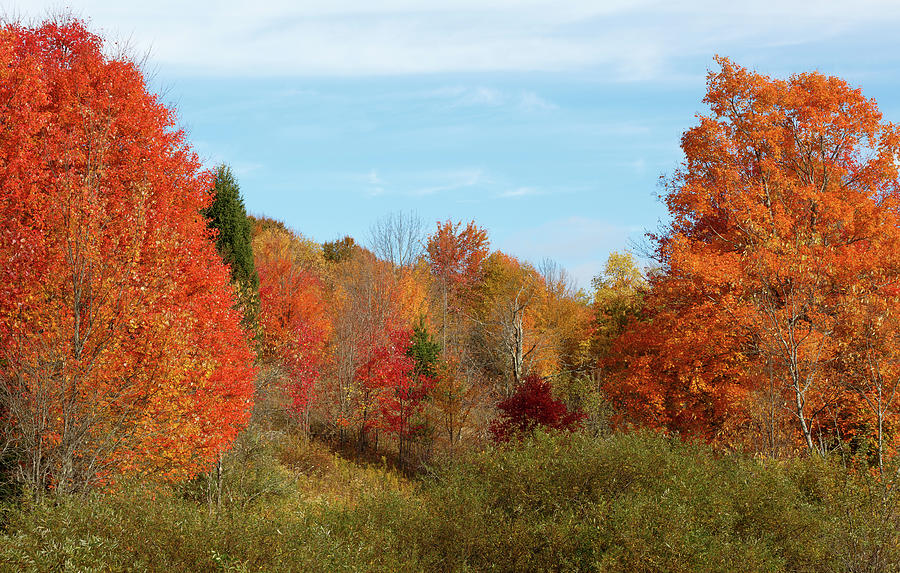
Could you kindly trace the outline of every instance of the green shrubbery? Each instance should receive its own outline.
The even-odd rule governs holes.
[[[539,434],[523,443],[442,462],[414,488],[382,468],[354,466],[309,443],[281,438],[277,445],[262,446],[258,435],[225,473],[226,502],[215,512],[197,491],[147,490],[136,487],[85,497],[62,498],[35,505],[27,503],[5,511],[6,532],[0,539],[0,562],[11,570],[251,571],[255,570],[458,571],[585,571],[893,571],[900,567],[896,497],[866,472],[821,460],[767,461],[727,455],[652,434],[618,434],[600,440],[579,434]]]
[[[452,469],[424,488],[424,494],[430,498],[434,525],[442,530],[455,529],[445,543],[432,549],[460,567],[464,561],[480,570],[499,563],[502,570],[514,570],[713,571],[803,569],[806,563],[824,564],[821,516],[785,470],[731,458],[717,459],[710,451],[672,442],[656,435],[617,435],[607,439],[539,435],[523,448],[483,453]],[[460,545],[473,548],[461,552]]]

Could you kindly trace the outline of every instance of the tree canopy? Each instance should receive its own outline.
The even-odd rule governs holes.
[[[147,91],[141,71],[128,59],[105,56],[103,41],[77,21],[60,18],[32,28],[10,22],[0,28],[0,219],[0,275],[0,432],[5,443],[21,456],[20,477],[37,489],[79,490],[118,472],[151,474],[170,479],[195,474],[228,447],[248,418],[253,390],[253,357],[234,302],[228,271],[211,242],[201,211],[209,206],[211,179],[175,125],[175,114]]]
[[[897,158],[900,154],[900,133],[894,125],[884,122],[875,103],[839,79],[809,72],[781,80],[754,73],[721,58],[719,71],[710,72],[705,100],[711,111],[681,138],[686,161],[668,183],[664,197],[673,221],[668,231],[654,238],[661,272],[652,279],[645,320],[637,323],[620,339],[620,376],[607,387],[622,407],[638,419],[730,440],[737,428],[748,425],[754,400],[777,400],[777,411],[788,410],[796,437],[806,450],[825,452],[838,438],[859,431],[856,397],[877,391],[869,382],[866,390],[848,391],[847,380],[864,378],[862,361],[845,360],[860,349],[878,315],[895,306],[900,248]],[[893,380],[894,351],[880,346],[877,375]]]

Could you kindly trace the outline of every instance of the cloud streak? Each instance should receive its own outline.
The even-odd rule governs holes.
[[[300,3],[286,0],[262,0],[257,2],[200,0],[190,3],[172,0],[133,4],[123,11],[120,0],[69,0],[75,14],[86,17],[107,36],[130,38],[138,53],[150,48],[153,63],[187,73],[223,76],[357,76],[499,71],[561,71],[598,70],[611,81],[647,81],[665,76],[678,58],[714,51],[730,52],[743,46],[777,46],[788,38],[796,45],[900,21],[900,3],[874,0],[853,3],[831,0],[786,2],[771,0],[750,3],[641,1],[465,0],[391,0],[375,3],[332,0],[312,0]],[[59,7],[59,0],[12,0],[5,13],[33,19]],[[525,95],[523,105],[543,106]]]
[[[409,193],[414,196],[421,196],[432,195],[469,188],[485,184],[491,182],[482,169],[466,169],[439,175],[439,177],[449,179],[447,183],[415,189]]]
[[[485,186],[493,184],[493,180],[484,169],[473,167],[435,171],[426,170],[422,171],[391,173],[384,175],[374,168],[364,174],[357,173],[338,177],[355,185],[360,186],[364,194],[369,196],[392,195],[421,198],[435,196],[447,193]]]
[[[501,198],[520,198],[528,196],[532,196],[542,194],[539,189],[532,187],[518,187],[518,188],[506,190],[497,196]]]
[[[442,100],[451,108],[479,107],[505,107],[527,112],[551,110],[559,109],[557,105],[545,99],[532,91],[506,91],[490,87],[480,86],[448,86],[423,94],[433,99]]]

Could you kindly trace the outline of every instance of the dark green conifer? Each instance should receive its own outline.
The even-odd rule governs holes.
[[[407,354],[415,360],[415,373],[430,378],[435,378],[437,374],[437,367],[441,350],[440,344],[434,338],[425,325],[424,320],[420,319],[414,326],[412,338],[412,343]]]
[[[217,230],[216,243],[217,250],[231,270],[232,281],[237,287],[239,302],[245,316],[245,326],[254,332],[258,305],[259,278],[255,267],[252,249],[252,225],[247,215],[239,187],[230,168],[223,164],[216,168],[215,182],[211,192],[214,198],[212,204],[205,212],[209,227]]]
[[[251,241],[251,223],[247,216],[245,206],[241,196],[239,187],[230,168],[223,163],[217,169],[213,188],[214,202],[207,210],[208,227],[217,229],[216,247],[222,257],[231,270],[233,282],[248,286],[258,291],[259,280],[254,264]]]

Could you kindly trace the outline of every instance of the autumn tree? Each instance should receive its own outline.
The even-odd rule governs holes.
[[[272,227],[260,232],[253,240],[253,249],[260,280],[260,305],[259,318],[262,340],[262,357],[280,367],[287,379],[285,387],[291,399],[292,408],[306,426],[311,404],[316,394],[317,385],[328,362],[327,346],[332,327],[329,318],[326,287],[321,277],[324,263],[320,248],[315,243],[282,228]]]
[[[273,230],[285,232],[292,232],[282,221],[265,216],[253,215],[248,215],[247,218],[251,225],[251,237],[255,238],[259,235],[268,230]]]
[[[607,260],[603,272],[592,279],[592,296],[591,353],[598,361],[607,355],[614,340],[620,336],[630,321],[638,317],[647,287],[647,282],[631,253],[611,252]]]
[[[441,326],[442,346],[448,349],[448,323],[456,313],[460,312],[467,296],[482,274],[482,264],[489,252],[489,244],[486,231],[471,221],[463,228],[461,222],[454,223],[449,220],[443,223],[438,223],[436,232],[429,237],[426,246],[431,273],[435,276],[441,302],[442,318]]]
[[[323,255],[326,260],[332,262],[342,262],[351,258],[357,250],[358,246],[352,237],[346,236],[341,239],[323,243]]]
[[[900,431],[898,412],[900,408],[900,354],[896,351],[900,343],[900,323],[896,312],[900,305],[900,291],[895,284],[882,284],[878,290],[878,296],[859,298],[851,291],[841,305],[842,311],[838,333],[841,346],[836,366],[844,375],[840,377],[840,389],[845,391],[842,407],[839,412],[845,437],[856,442],[857,449],[863,449],[873,456],[875,464],[883,474],[886,455],[896,455]]]
[[[0,27],[0,222],[0,382],[0,435],[6,447],[18,452],[17,476],[37,490],[80,491],[122,472],[177,480],[204,469],[230,444],[249,416],[253,389],[253,357],[237,311],[228,272],[209,237],[201,211],[209,207],[211,180],[175,125],[175,114],[147,91],[140,69],[125,57],[107,56],[103,41],[75,20],[57,19],[32,28],[10,22]]]
[[[660,405],[646,390],[658,385],[657,396],[669,394],[696,417],[706,417],[702,395],[719,396],[719,423],[746,413],[746,398],[770,380],[787,402],[799,440],[808,452],[824,452],[837,438],[837,414],[846,404],[840,379],[855,375],[835,368],[844,344],[859,345],[863,332],[844,329],[846,306],[885,298],[882,286],[897,281],[897,158],[900,153],[900,139],[894,125],[883,123],[875,103],[839,79],[806,72],[781,81],[751,72],[720,58],[720,69],[709,74],[706,102],[712,111],[682,137],[685,165],[669,180],[664,198],[673,221],[669,231],[655,238],[663,275],[653,284],[648,319],[654,327],[638,326],[627,335],[635,344],[643,337],[663,367],[682,361],[693,367],[673,366],[653,372],[639,368],[624,376],[620,387],[629,388]]]
[[[735,427],[741,427],[746,421],[744,404],[757,381],[748,370],[747,360],[742,350],[749,340],[734,330],[731,318],[718,304],[703,297],[684,282],[663,275],[651,277],[649,291],[641,307],[639,320],[631,320],[601,358],[603,391],[615,407],[614,424],[620,426],[634,425],[666,429],[721,445],[733,444]]]
[[[540,348],[536,350],[534,360],[538,373],[553,378],[554,385],[562,377],[579,377],[589,372],[594,366],[587,352],[590,316],[589,297],[576,284],[574,277],[554,260],[544,259],[536,268],[539,278],[539,295],[532,309],[534,330],[541,339],[538,343]]]
[[[537,351],[541,350],[546,342],[541,333],[536,332],[534,308],[543,294],[541,278],[533,267],[497,250],[488,257],[483,266],[483,277],[476,289],[477,301],[474,319],[477,324],[473,351],[482,355],[484,364],[500,377],[503,397],[509,397],[527,373]]]
[[[365,420],[366,428],[377,428],[397,437],[399,457],[402,463],[407,457],[410,440],[422,424],[415,424],[415,417],[422,412],[425,398],[431,385],[432,377],[417,372],[425,365],[417,360],[413,352],[413,332],[406,330],[398,330],[388,334],[387,341],[373,350],[366,362],[362,364],[356,376],[375,405],[375,415]]]
[[[426,241],[427,262],[433,279],[434,297],[439,316],[440,340],[444,361],[434,394],[434,401],[447,432],[451,449],[458,443],[469,415],[480,402],[485,390],[481,382],[482,370],[465,344],[472,330],[471,311],[473,290],[483,275],[483,264],[489,252],[488,232],[471,221],[464,228],[461,222],[454,223],[449,220],[438,224],[435,232]]]

